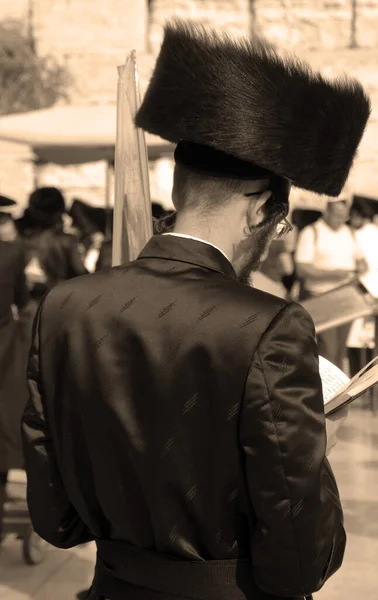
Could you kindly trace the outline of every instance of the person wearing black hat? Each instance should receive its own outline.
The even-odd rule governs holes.
[[[18,220],[17,224],[27,252],[27,263],[26,272],[29,286],[33,297],[39,301],[47,291],[59,282],[88,273],[83,264],[83,259],[78,247],[78,242],[75,236],[64,232],[63,227],[63,216],[65,212],[65,203],[62,193],[55,187],[43,187],[37,189],[30,195],[28,208],[24,211],[24,216]]]
[[[24,467],[20,433],[20,422],[27,400],[28,393],[26,380],[27,352],[24,341],[23,323],[15,313],[24,309],[29,300],[29,296],[24,273],[25,265],[25,258],[22,246],[18,243],[11,241],[7,242],[0,240],[0,543],[2,538],[2,532],[3,510],[6,493],[7,474],[10,469],[20,469]]]
[[[13,223],[12,216],[8,211],[13,209],[16,205],[15,201],[0,195],[0,543],[2,538],[3,509],[6,495],[7,474],[9,470],[23,468],[23,461],[20,432],[20,420],[26,404],[28,394],[25,375],[27,360],[27,353],[23,339],[23,323],[16,316],[16,311],[22,311],[28,303],[29,297],[24,273],[25,265],[25,257],[22,246],[14,240],[14,236],[4,235],[15,231],[8,225]]]
[[[258,267],[273,239],[291,228],[286,218],[291,185],[337,197],[343,187],[370,113],[370,103],[359,83],[345,79],[331,83],[295,59],[284,59],[269,45],[257,40],[236,41],[193,24],[178,23],[168,25],[152,79],[135,121],[137,126],[176,144],[173,198],[176,214],[166,219],[167,232],[152,237],[134,262],[54,287],[39,309],[29,370],[31,397],[22,422],[29,489],[29,507],[36,532],[52,544],[63,549],[95,539],[98,552],[91,598],[102,597],[114,600],[271,600],[281,598],[305,598],[320,589],[342,563],[346,541],[337,486],[327,457],[345,413],[325,422],[323,399],[313,321],[302,307],[250,287],[249,273]]]
[[[362,236],[362,232],[368,232],[372,235],[374,235],[376,231],[373,225],[373,220],[375,215],[378,214],[378,200],[373,198],[357,195],[353,195],[350,211],[350,219],[349,221],[352,228],[357,232],[359,232],[359,237],[364,238],[368,236]],[[369,241],[366,245],[370,246]],[[363,243],[363,239],[361,239],[361,243]]]
[[[107,209],[94,207],[80,199],[75,198],[72,203],[69,213],[72,219],[74,227],[78,230],[79,234],[80,244],[83,250],[84,260],[84,265],[89,272],[93,272],[105,268],[112,267],[112,237],[113,209]]]

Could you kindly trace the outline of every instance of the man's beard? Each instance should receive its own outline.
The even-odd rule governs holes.
[[[249,245],[249,249],[245,251],[245,257],[243,257],[243,261],[238,270],[238,280],[242,283],[248,285],[251,283],[251,278],[253,273],[259,270],[271,243],[276,229],[276,224],[269,223],[265,227],[257,228],[251,236],[244,243]]]

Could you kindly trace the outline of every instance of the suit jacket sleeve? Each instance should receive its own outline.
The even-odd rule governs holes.
[[[318,591],[329,577],[341,566],[345,548],[346,538],[343,526],[343,517],[337,486],[329,463],[325,456],[326,436],[322,386],[319,374],[317,350],[313,323],[307,312],[299,305],[289,304],[281,310],[262,337],[250,368],[241,415],[241,443],[245,453],[245,466],[248,489],[257,524],[251,540],[251,551],[256,584],[266,593],[281,597],[303,597]]]
[[[68,548],[91,541],[93,537],[70,501],[63,484],[54,452],[54,446],[47,417],[40,366],[40,328],[43,311],[43,303],[39,309],[34,324],[33,341],[30,353],[28,369],[29,399],[22,419],[22,434],[27,476],[27,496],[29,511],[34,529],[38,535],[54,546],[61,548]]]

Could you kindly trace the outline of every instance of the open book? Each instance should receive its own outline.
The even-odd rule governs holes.
[[[378,308],[376,299],[372,296],[373,288],[371,281],[364,279],[363,285],[354,283],[341,286],[331,291],[301,302],[302,306],[307,310],[313,319],[317,333],[323,332],[343,324],[351,323],[356,319],[372,315],[376,313]],[[368,284],[371,291],[367,292]]]
[[[325,358],[320,356],[319,359],[319,369],[323,387],[323,393],[325,410],[325,414],[329,415],[335,412],[341,407],[351,402],[360,396],[378,382],[378,356],[376,357],[364,367],[350,380],[345,373]]]

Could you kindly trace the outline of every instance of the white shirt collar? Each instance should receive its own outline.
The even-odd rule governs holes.
[[[203,243],[204,243],[213,247],[223,254],[224,257],[230,262],[231,262],[224,252],[218,247],[211,243],[203,239],[188,235],[170,232],[162,234],[164,235],[168,235],[190,239]]]

